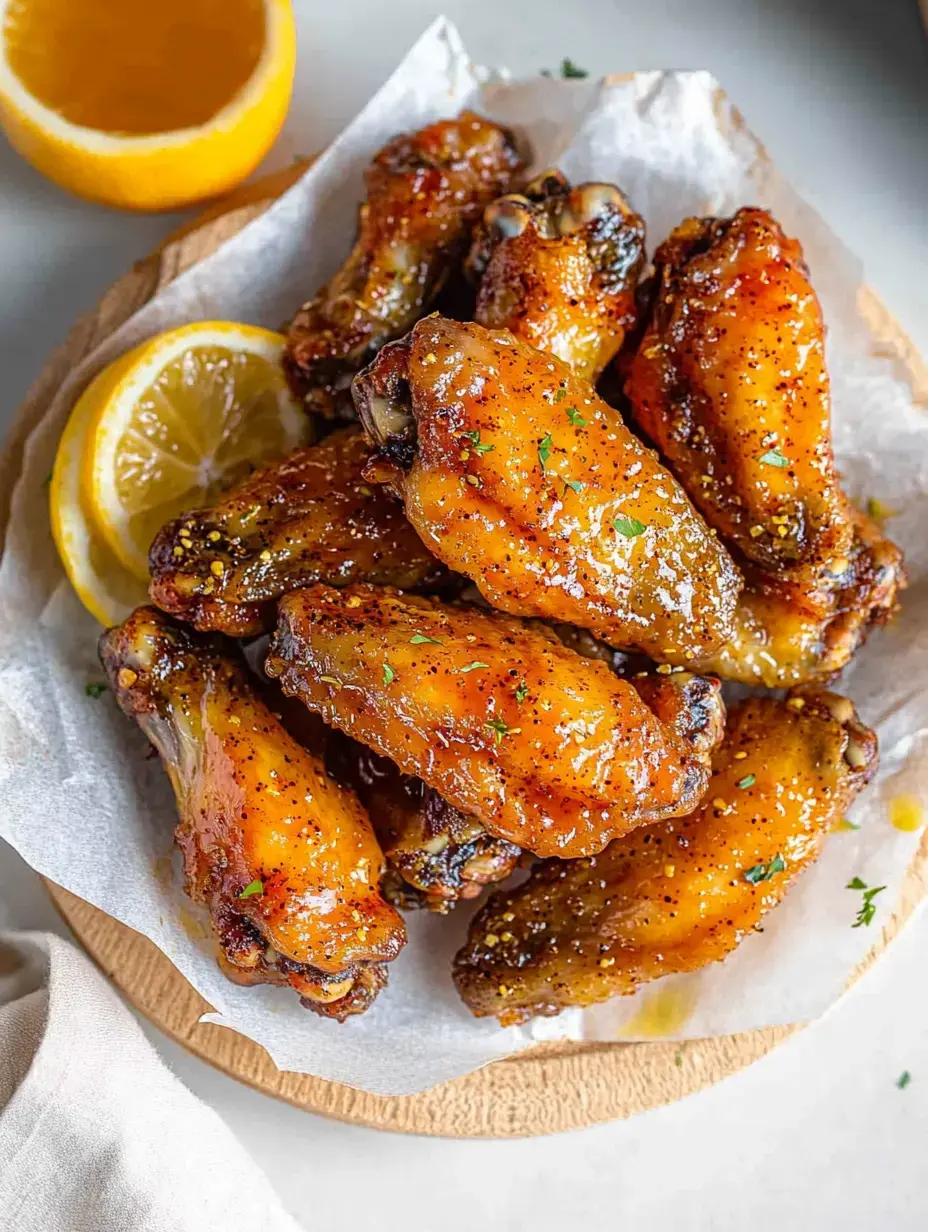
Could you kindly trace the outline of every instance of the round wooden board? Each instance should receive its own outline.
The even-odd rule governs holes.
[[[153,943],[62,888],[46,882],[50,896],[82,945],[143,1015],[175,1041],[232,1077],[301,1108],[349,1122],[399,1132],[462,1137],[510,1137],[546,1134],[626,1117],[677,1100],[717,1081],[760,1058],[798,1028],[787,1026],[704,1040],[609,1044],[544,1044],[418,1095],[381,1097],[306,1075],[279,1071],[262,1047],[223,1027],[198,1021],[210,1008]],[[25,440],[70,369],[171,280],[209,254],[260,213],[304,170],[304,163],[261,182],[212,207],[114,285],[93,312],[76,325],[63,346],[50,359],[16,418],[0,463],[0,540],[7,517],[10,490],[19,471]],[[887,351],[903,363],[928,403],[928,376],[914,349],[876,299],[865,291],[861,305]],[[928,891],[928,834],[910,870],[899,907],[861,969],[870,964]]]

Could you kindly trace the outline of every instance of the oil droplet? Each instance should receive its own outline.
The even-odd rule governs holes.
[[[170,854],[166,854],[158,857],[153,861],[152,870],[155,879],[161,888],[170,888],[173,879],[172,862],[172,858]]]
[[[176,919],[184,931],[193,942],[201,942],[209,939],[209,931],[204,922],[184,906],[179,906]]]
[[[924,807],[918,798],[909,794],[892,797],[889,808],[889,819],[893,827],[902,832],[914,832],[920,829],[924,823]]]
[[[631,1020],[623,1026],[620,1033],[623,1037],[653,1039],[669,1037],[678,1033],[692,1014],[696,999],[695,991],[691,986],[671,985],[656,990],[644,998],[638,1010]]]

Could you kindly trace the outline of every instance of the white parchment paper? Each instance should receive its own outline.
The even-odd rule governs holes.
[[[147,936],[163,950],[217,1011],[208,1017],[263,1044],[279,1066],[389,1094],[419,1090],[518,1050],[537,1037],[632,1038],[660,1027],[682,1038],[804,1020],[817,1016],[839,995],[894,903],[919,837],[890,827],[887,801],[898,792],[918,793],[926,772],[928,628],[924,599],[928,567],[928,421],[897,365],[884,356],[856,312],[860,269],[825,225],[778,174],[711,77],[703,73],[646,73],[600,81],[512,83],[473,69],[454,29],[441,19],[418,42],[392,77],[310,171],[261,218],[161,293],[72,374],[29,441],[0,571],[0,832],[38,871]],[[208,317],[277,325],[340,264],[351,243],[365,164],[393,134],[455,113],[466,104],[526,131],[538,166],[558,165],[573,178],[618,182],[647,221],[652,248],[686,214],[729,213],[744,204],[767,205],[803,243],[828,324],[837,453],[847,488],[854,499],[878,498],[899,512],[890,529],[907,553],[913,582],[896,625],[873,636],[840,685],[880,734],[883,769],[853,811],[860,830],[833,836],[822,859],[730,960],[695,975],[650,986],[637,996],[517,1029],[474,1021],[456,998],[450,979],[451,959],[472,909],[462,906],[450,918],[410,915],[410,944],[391,968],[390,983],[370,1012],[339,1027],[302,1010],[288,989],[238,988],[219,975],[203,919],[181,894],[179,870],[171,855],[175,809],[168,782],[137,729],[119,713],[111,696],[87,698],[84,684],[101,676],[94,652],[99,629],[69,589],[50,538],[45,484],[61,429],[78,393],[99,368],[138,341],[162,329]],[[852,928],[861,897],[844,887],[854,875],[887,888],[877,899],[877,919],[871,928]]]

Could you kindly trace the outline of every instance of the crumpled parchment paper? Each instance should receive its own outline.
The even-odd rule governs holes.
[[[473,68],[454,28],[441,18],[427,31],[381,90],[300,181],[258,220],[152,300],[70,376],[29,441],[0,571],[0,832],[36,870],[152,939],[216,1010],[209,1017],[263,1044],[278,1065],[385,1094],[417,1091],[520,1049],[538,1038],[694,1037],[815,1018],[839,995],[895,903],[920,835],[899,833],[888,822],[888,801],[896,793],[917,793],[926,772],[928,617],[924,601],[928,564],[928,421],[901,366],[883,352],[856,311],[861,273],[852,256],[777,172],[713,79],[705,73],[644,73],[601,80],[511,82]],[[394,134],[455,113],[465,104],[523,129],[531,139],[537,167],[559,165],[571,178],[616,181],[647,220],[651,248],[686,214],[729,213],[745,203],[767,205],[803,243],[828,324],[836,448],[848,492],[858,501],[876,497],[897,511],[890,530],[907,552],[913,582],[896,625],[873,636],[840,684],[880,734],[883,768],[852,814],[860,830],[833,835],[820,862],[727,962],[585,1011],[510,1030],[472,1019],[453,992],[449,967],[472,910],[464,905],[447,918],[409,915],[410,944],[391,968],[390,983],[370,1012],[340,1027],[302,1010],[288,989],[238,988],[219,975],[202,917],[182,896],[177,858],[170,864],[175,808],[167,780],[138,730],[118,711],[112,697],[88,698],[84,684],[101,676],[94,649],[99,629],[71,592],[50,539],[45,482],[63,424],[78,393],[100,367],[148,335],[192,320],[221,317],[275,327],[340,264],[352,239],[364,168],[372,154]],[[872,927],[853,929],[860,896],[844,887],[852,876],[885,886]]]

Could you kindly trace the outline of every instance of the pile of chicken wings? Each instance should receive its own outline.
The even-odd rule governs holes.
[[[731,218],[686,218],[646,262],[644,223],[614,184],[571,184],[555,169],[526,182],[527,155],[511,132],[470,112],[393,140],[372,161],[355,245],[342,268],[292,319],[285,366],[320,438],[161,529],[150,550],[151,603],[102,636],[100,654],[118,701],[156,746],[176,792],[187,893],[209,910],[222,968],[235,982],[290,985],[316,1013],[341,1020],[370,1006],[407,939],[401,909],[423,906],[442,912],[494,885],[454,963],[453,980],[470,1011],[508,1024],[632,992],[644,982],[725,958],[809,865],[877,766],[877,743],[849,700],[825,689],[875,626],[891,618],[906,579],[900,551],[844,495],[833,457],[822,314],[798,245],[763,208],[742,208]],[[270,634],[261,675],[248,668],[241,642]],[[760,687],[725,711],[722,680]]]

